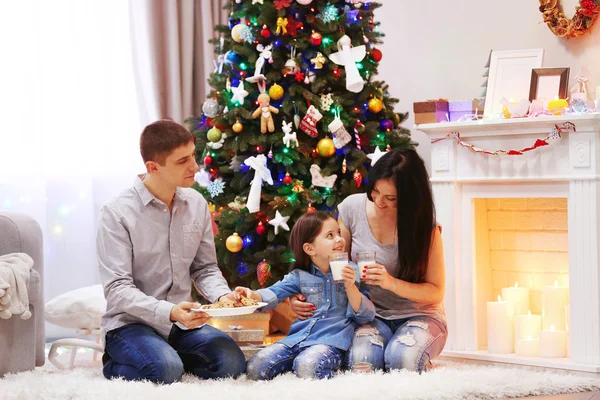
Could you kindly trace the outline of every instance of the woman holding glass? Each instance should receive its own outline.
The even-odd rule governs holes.
[[[407,369],[421,372],[427,369],[430,360],[438,356],[443,349],[447,338],[447,327],[443,303],[445,288],[445,277],[441,228],[435,224],[435,211],[429,178],[423,161],[413,149],[395,149],[382,156],[370,170],[366,193],[351,195],[340,204],[338,221],[352,259],[358,263],[358,253],[375,253],[376,262],[359,269],[361,281],[371,285],[371,297],[377,312],[374,322],[362,326],[356,330],[351,350],[348,354],[348,365],[356,371]],[[292,308],[302,319],[311,315],[311,304],[302,302],[303,296],[297,296],[292,301]]]

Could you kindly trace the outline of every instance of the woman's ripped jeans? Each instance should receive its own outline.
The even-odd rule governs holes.
[[[422,316],[396,320],[384,320],[377,318],[371,323],[359,327],[355,332],[352,346],[348,354],[348,362],[351,369],[355,371],[370,371],[380,369],[390,370],[405,369],[421,372],[427,369],[430,360],[438,356],[443,349],[447,338],[447,329],[445,325],[433,318]]]

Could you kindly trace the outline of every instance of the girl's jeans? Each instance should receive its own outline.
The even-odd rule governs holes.
[[[256,354],[248,361],[247,368],[247,375],[250,380],[267,380],[271,379],[277,375],[290,371],[294,371],[297,376],[301,378],[310,378],[323,379],[332,377],[336,370],[340,368],[343,357],[346,352],[332,346],[320,344],[302,348],[297,345],[290,347],[280,343],[275,343]]]
[[[425,370],[430,360],[438,356],[443,349],[447,338],[447,329],[444,324],[430,317],[421,316],[395,320],[384,320],[377,317],[372,323],[363,325],[356,330],[351,348],[348,355],[349,366],[354,370],[367,371],[386,368],[386,370],[405,369],[421,372]]]

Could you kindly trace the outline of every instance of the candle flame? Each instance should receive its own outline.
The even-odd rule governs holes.
[[[528,315],[531,316],[531,312],[532,311],[528,310]]]
[[[498,302],[499,302],[503,301],[501,299],[501,297],[502,296],[498,295]]]
[[[554,282],[554,287],[558,287],[558,283],[556,279]]]
[[[518,288],[518,281],[516,282],[514,287],[517,288]]]
[[[553,331],[555,330],[554,325],[551,325],[550,329],[551,328],[550,330]]]

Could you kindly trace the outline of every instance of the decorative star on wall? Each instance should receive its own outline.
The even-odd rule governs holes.
[[[378,148],[380,147],[375,147],[375,149],[374,153],[368,154],[367,156],[371,161],[371,166],[374,166],[381,157],[387,153],[382,151]]]
[[[287,226],[287,221],[288,221],[290,217],[288,216],[285,217],[281,215],[279,211],[277,209],[275,218],[271,219],[268,223],[274,226],[274,232],[276,236],[279,232],[279,228],[283,228],[286,232],[290,230],[288,224]]]

